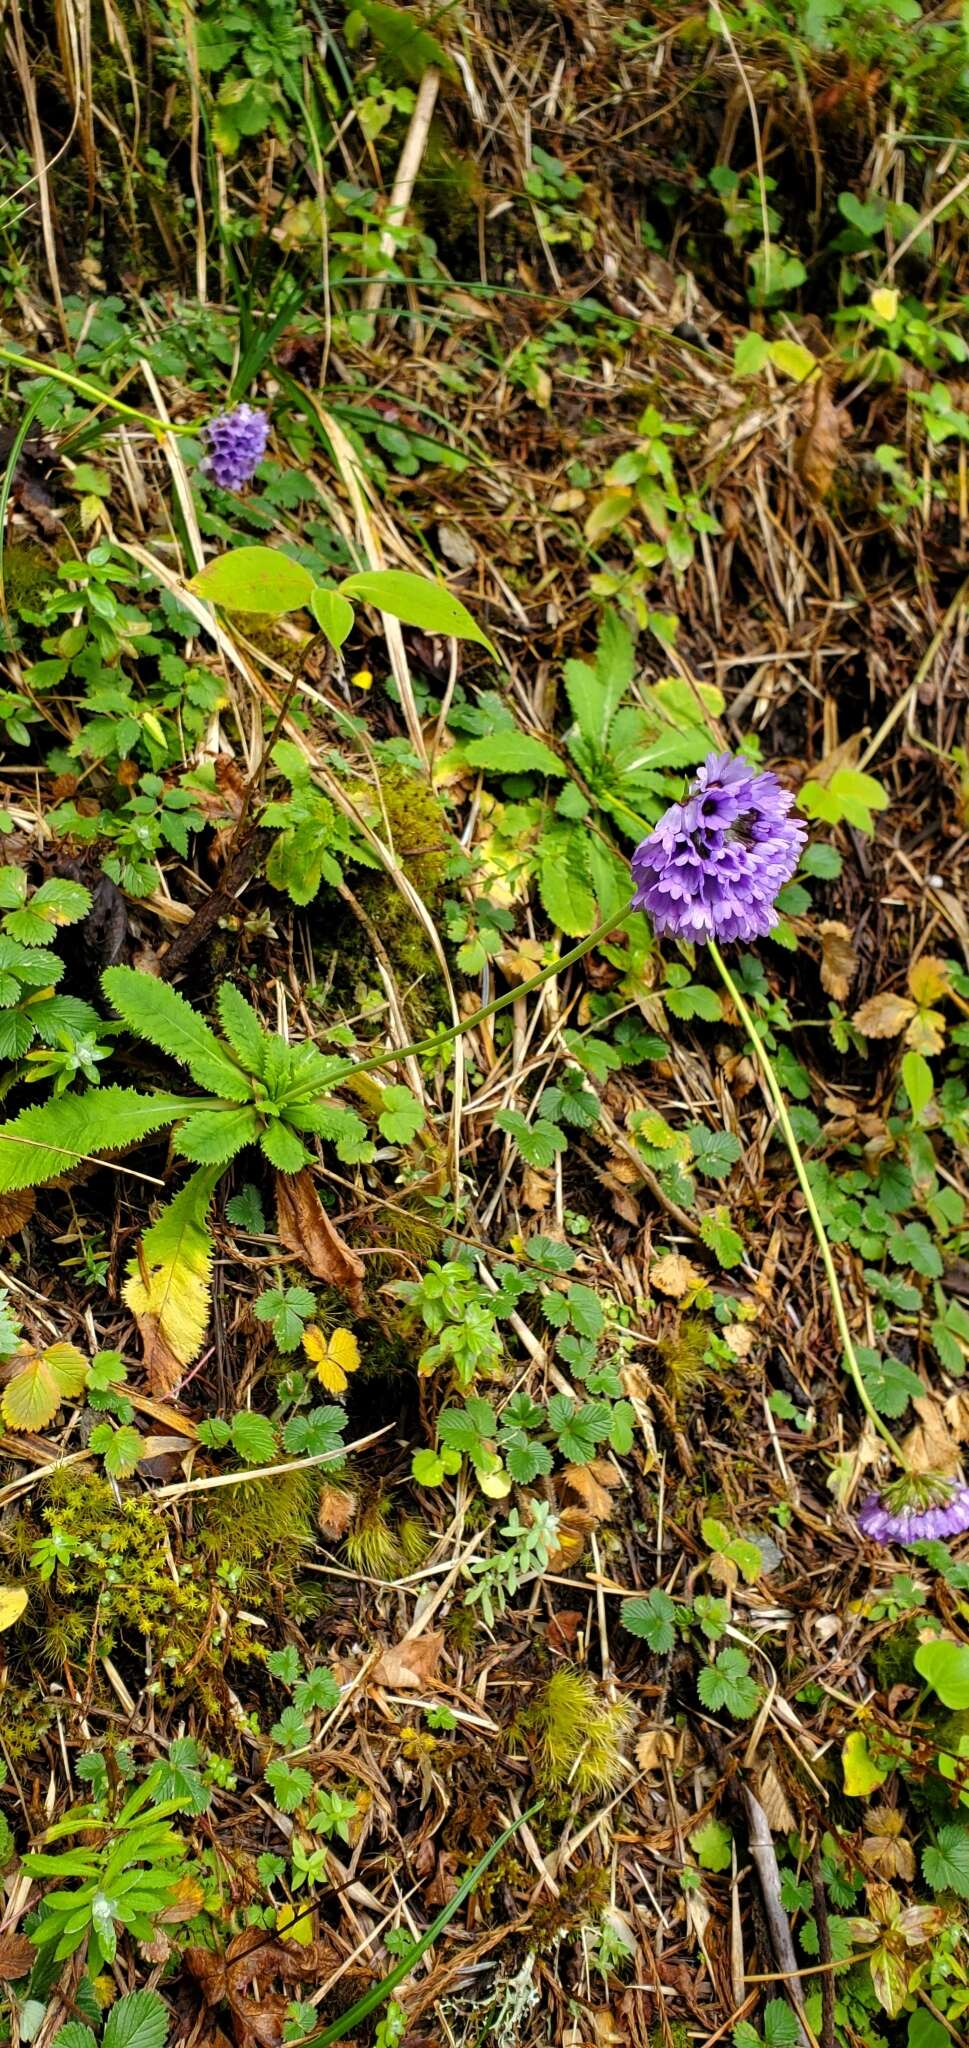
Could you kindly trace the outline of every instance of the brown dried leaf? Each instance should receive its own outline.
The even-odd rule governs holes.
[[[3,1194],[0,1198],[0,1240],[13,1236],[22,1230],[33,1214],[36,1202],[36,1190],[28,1188],[23,1190]]]
[[[649,1274],[650,1286],[661,1293],[676,1299],[682,1298],[693,1289],[703,1284],[703,1276],[698,1268],[687,1258],[680,1254],[671,1252],[662,1255],[651,1263]]]
[[[915,1015],[916,1006],[910,998],[884,991],[871,997],[855,1012],[852,1020],[856,1027],[867,1037],[889,1037],[898,1035]]]
[[[151,1314],[135,1317],[142,1345],[144,1364],[153,1393],[157,1396],[166,1396],[176,1393],[185,1375],[186,1366],[175,1354],[161,1333],[158,1318]]]
[[[339,1235],[322,1208],[310,1172],[305,1168],[295,1175],[276,1173],[277,1227],[279,1238],[286,1248],[294,1252],[313,1275],[345,1296],[354,1315],[363,1312],[362,1280],[365,1272],[364,1264]]]
[[[37,1957],[37,1950],[32,1942],[25,1936],[12,1932],[0,1935],[0,1981],[15,1981],[29,1974]]]
[[[752,1352],[756,1339],[756,1333],[748,1323],[732,1323],[724,1326],[720,1334],[735,1357],[742,1360],[747,1358]]]
[[[439,1661],[444,1639],[443,1632],[429,1632],[421,1637],[388,1647],[383,1653],[371,1675],[373,1684],[395,1691],[413,1689],[433,1689],[437,1679]]]
[[[649,1772],[660,1769],[664,1759],[674,1759],[676,1751],[676,1737],[670,1730],[660,1727],[650,1727],[640,1736],[635,1748],[636,1763],[642,1772]]]
[[[550,1556],[548,1570],[560,1572],[573,1566],[581,1556],[588,1536],[596,1524],[596,1518],[581,1508],[568,1506],[559,1517],[557,1529],[557,1550]]]
[[[523,1174],[521,1197],[523,1205],[535,1214],[543,1213],[548,1207],[553,1195],[554,1183],[549,1177],[530,1167],[526,1167]]]
[[[796,1827],[796,1818],[790,1806],[782,1783],[774,1765],[768,1762],[756,1785],[756,1795],[765,1813],[772,1833],[785,1834],[793,1831]]]
[[[356,1511],[359,1497],[351,1490],[324,1480],[320,1493],[317,1514],[317,1525],[322,1535],[329,1541],[336,1541],[344,1535]]]
[[[908,1465],[917,1472],[937,1472],[950,1477],[958,1470],[960,1459],[959,1447],[949,1430],[942,1407],[931,1396],[915,1397],[913,1404],[920,1419],[903,1440],[902,1446]]]
[[[835,920],[824,920],[819,926],[822,948],[820,975],[822,986],[839,1003],[845,1002],[858,967],[858,957],[853,944],[850,929],[844,924]]]
[[[596,1520],[608,1520],[614,1510],[613,1493],[621,1483],[620,1476],[606,1460],[594,1459],[585,1465],[567,1465],[559,1476],[566,1486],[576,1495],[583,1506]]]
[[[905,1823],[902,1815],[896,1808],[886,1805],[869,1808],[865,1814],[865,1823],[873,1831],[864,1839],[863,1850],[870,1863],[880,1876],[890,1880],[898,1876],[908,1883],[915,1877],[915,1857],[912,1845],[903,1835]]]
[[[797,472],[815,497],[822,498],[829,491],[840,456],[842,429],[842,414],[833,399],[823,376],[815,376],[812,413],[807,428],[795,441],[795,464]]]

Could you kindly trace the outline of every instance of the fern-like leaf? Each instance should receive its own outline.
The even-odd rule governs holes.
[[[218,1013],[223,1030],[237,1057],[249,1073],[262,1076],[266,1034],[255,1011],[231,982],[225,981],[219,988],[217,999]]]
[[[202,1347],[209,1316],[212,1239],[207,1224],[208,1209],[222,1169],[219,1165],[200,1168],[167,1205],[146,1232],[129,1266],[124,1291],[125,1301],[138,1318],[147,1351],[156,1353],[161,1346],[180,1367],[192,1362]]]
[[[105,995],[133,1033],[183,1063],[199,1086],[231,1101],[245,1102],[251,1095],[251,1086],[213,1031],[179,993],[153,976],[124,966],[106,969],[101,979]]]
[[[66,1094],[41,1106],[29,1108],[0,1129],[0,1193],[41,1185],[71,1171],[81,1162],[121,1150],[172,1121],[186,1109],[183,1099],[164,1095],[142,1096],[132,1090],[108,1087],[89,1090],[83,1094]]]

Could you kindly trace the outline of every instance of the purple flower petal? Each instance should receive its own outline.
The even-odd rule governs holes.
[[[887,1502],[873,1493],[864,1501],[856,1517],[861,1532],[879,1544],[897,1543],[903,1545],[922,1541],[952,1537],[969,1530],[969,1484],[927,1480],[925,1484],[934,1491],[935,1497],[905,1502],[900,1499]],[[898,1497],[906,1485],[904,1481],[888,1491]]]
[[[239,491],[251,481],[266,451],[269,428],[267,417],[244,403],[230,411],[217,416],[208,422],[203,430],[209,452],[200,465],[220,488]]]
[[[711,754],[696,774],[685,802],[672,805],[633,854],[634,906],[647,911],[656,931],[701,943],[714,939],[749,941],[765,934],[779,921],[774,899],[795,870],[807,835],[805,825],[789,817],[794,798],[770,772],[757,773],[739,756]]]

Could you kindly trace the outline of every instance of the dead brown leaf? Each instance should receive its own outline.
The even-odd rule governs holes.
[[[768,1762],[756,1784],[756,1794],[765,1813],[772,1833],[785,1834],[793,1831],[796,1826],[796,1818],[789,1803],[782,1783],[774,1765]]]
[[[322,1535],[330,1541],[337,1541],[344,1535],[356,1511],[359,1497],[351,1490],[337,1485],[331,1481],[324,1480],[320,1493],[317,1512],[317,1525]]]
[[[339,1235],[323,1209],[310,1173],[305,1168],[295,1175],[277,1173],[276,1178],[277,1226],[280,1241],[294,1253],[312,1274],[345,1296],[354,1315],[363,1312],[362,1283],[365,1271],[364,1264]]]
[[[722,1337],[735,1357],[742,1360],[750,1355],[754,1347],[756,1336],[754,1329],[748,1323],[731,1323],[724,1326],[721,1332]]]
[[[30,1219],[33,1214],[36,1202],[36,1192],[33,1188],[3,1194],[0,1198],[0,1239],[5,1239],[18,1233]]]
[[[854,947],[849,927],[837,920],[823,920],[819,926],[822,948],[820,975],[822,986],[839,1003],[843,1003],[848,995],[858,967],[858,957]]]
[[[670,1252],[662,1255],[651,1263],[649,1273],[650,1286],[661,1293],[676,1299],[682,1298],[693,1289],[703,1284],[703,1276],[698,1268],[686,1257],[678,1253]]]
[[[582,1555],[587,1538],[596,1525],[596,1517],[579,1507],[567,1507],[559,1517],[557,1528],[557,1550],[550,1556],[548,1570],[560,1572],[573,1566]]]
[[[918,1472],[937,1472],[947,1476],[954,1475],[960,1461],[959,1447],[949,1430],[941,1405],[928,1395],[914,1398],[913,1405],[920,1419],[901,1442],[908,1466]]]
[[[29,1974],[37,1958],[37,1949],[27,1937],[12,1932],[0,1935],[0,1980],[15,1981]]]
[[[661,1768],[664,1759],[673,1759],[676,1752],[676,1739],[673,1732],[661,1727],[655,1726],[649,1728],[641,1735],[636,1744],[635,1753],[636,1762],[640,1770],[647,1773]]]
[[[866,1825],[873,1831],[863,1840],[863,1850],[874,1869],[883,1877],[890,1880],[898,1876],[908,1883],[915,1877],[915,1859],[913,1847],[904,1837],[905,1817],[896,1809],[888,1804],[869,1808],[864,1815]]]
[[[387,1647],[371,1673],[372,1683],[394,1691],[432,1689],[437,1681],[439,1660],[444,1639],[442,1631],[429,1631],[424,1636]]]
[[[824,376],[814,375],[811,416],[803,433],[797,437],[795,444],[795,464],[797,471],[814,497],[823,498],[829,491],[840,456],[842,433],[842,414],[834,402]]]
[[[615,1509],[612,1494],[621,1483],[619,1473],[606,1460],[594,1459],[585,1465],[567,1465],[559,1476],[561,1480],[577,1497],[589,1514],[597,1520],[608,1520]]]
[[[855,1011],[852,1022],[867,1037],[890,1037],[898,1035],[915,1015],[916,1006],[910,998],[884,991],[871,997]]]
[[[168,1396],[176,1393],[188,1368],[176,1356],[161,1333],[158,1318],[150,1313],[135,1318],[143,1350],[143,1360],[153,1393],[157,1396]]]

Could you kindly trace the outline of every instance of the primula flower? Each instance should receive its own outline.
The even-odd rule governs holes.
[[[228,490],[240,490],[251,481],[265,453],[268,439],[269,425],[266,416],[246,404],[241,404],[232,410],[216,416],[202,429],[210,451],[200,465],[219,487]]]
[[[634,906],[647,912],[656,931],[700,943],[712,940],[754,940],[777,925],[776,896],[795,871],[807,834],[805,825],[789,816],[794,799],[771,772],[755,772],[744,759],[711,753],[697,773],[684,802],[672,805],[633,854]]]
[[[927,1540],[953,1537],[969,1529],[969,1484],[954,1482],[939,1475],[907,1475],[885,1489],[881,1496],[872,1494],[865,1500],[857,1514],[858,1524],[864,1534],[880,1544],[897,1543],[903,1545]]]

